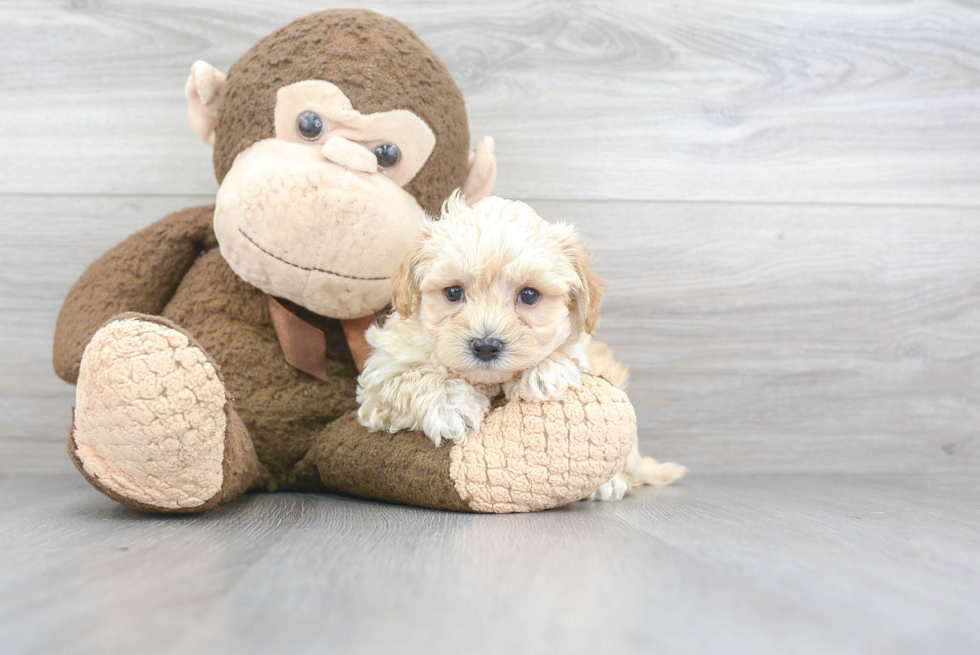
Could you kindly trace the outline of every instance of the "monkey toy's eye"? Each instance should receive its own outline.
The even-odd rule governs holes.
[[[535,289],[528,287],[521,290],[518,296],[520,302],[526,305],[533,305],[537,303],[540,297],[540,292]]]
[[[383,144],[373,148],[373,153],[376,157],[380,168],[389,168],[397,164],[400,159],[400,150],[397,145],[391,144]]]
[[[459,286],[451,286],[444,289],[444,295],[447,300],[454,303],[460,301],[463,297],[463,289]]]
[[[297,128],[299,133],[302,138],[310,141],[314,141],[320,138],[324,130],[324,124],[321,118],[316,114],[310,111],[305,111],[298,116],[297,123]]]

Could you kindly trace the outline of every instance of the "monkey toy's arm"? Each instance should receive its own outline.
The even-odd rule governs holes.
[[[581,385],[558,400],[536,403],[518,400],[493,409],[478,429],[470,433],[464,443],[436,447],[423,432],[404,431],[393,434],[369,431],[360,424],[353,410],[332,423],[319,435],[300,468],[316,471],[326,488],[385,501],[442,509],[487,513],[527,512],[559,506],[585,497],[621,470],[636,441],[635,413],[624,392],[599,378],[584,374]]]
[[[83,351],[99,327],[116,314],[129,311],[155,315],[161,312],[200,253],[216,245],[212,227],[214,206],[201,206],[182,210],[169,215],[127,238],[104,254],[86,269],[70,290],[58,317],[54,343],[54,367],[58,376],[71,384],[77,381]]]

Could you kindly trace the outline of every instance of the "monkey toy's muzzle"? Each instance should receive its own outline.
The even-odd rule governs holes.
[[[268,294],[289,299],[318,314],[340,319],[361,317],[381,309],[391,301],[390,276],[419,233],[425,212],[412,196],[386,176],[362,164],[350,169],[331,160],[344,161],[352,156],[339,141],[332,156],[322,148],[276,139],[265,139],[241,152],[221,185],[216,200],[214,226],[221,253],[236,274]]]

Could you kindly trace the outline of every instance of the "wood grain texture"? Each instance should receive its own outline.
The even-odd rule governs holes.
[[[696,3],[640,2],[493,1],[456,3],[378,0],[343,4],[368,6],[406,21],[445,60],[466,94],[474,138],[488,133],[498,139],[499,189],[505,196],[539,198],[886,203],[980,205],[980,5],[953,1],[868,2],[703,0]],[[0,6],[0,144],[0,193],[214,193],[207,148],[188,129],[182,90],[191,62],[204,58],[224,70],[258,38],[286,21],[325,6],[319,2],[20,2]]]
[[[898,207],[605,203],[539,204],[544,215],[565,216],[578,224],[599,257],[598,270],[611,281],[599,336],[608,340],[635,371],[630,393],[639,415],[641,440],[655,456],[675,458],[704,471],[821,470],[977,470],[980,463],[980,228],[976,211]]]
[[[563,509],[530,516],[475,516],[411,509],[337,497],[282,494],[248,496],[205,516],[151,516],[111,503],[77,477],[9,476],[0,477],[0,546],[5,556],[0,572],[0,636],[6,653],[266,653],[270,652],[527,653],[563,652],[688,653],[971,653],[980,648],[980,563],[975,554],[980,535],[980,496],[973,478],[961,476],[719,476],[692,478],[676,488],[647,489],[620,503],[578,503]]]
[[[74,389],[55,378],[50,363],[54,320],[65,293],[86,265],[123,237],[176,209],[211,202],[215,189],[209,151],[188,129],[182,89],[191,62],[204,58],[224,70],[257,39],[288,20],[326,6],[316,2],[17,0],[0,4],[0,368],[0,641],[4,653],[532,652],[743,653],[972,653],[980,651],[980,491],[980,111],[980,4],[962,1],[711,0],[677,2],[353,0],[406,21],[445,60],[466,95],[474,139],[486,133],[497,137],[499,195],[526,198],[545,216],[577,223],[609,284],[600,334],[635,371],[631,388],[644,452],[690,465],[692,473],[678,488],[646,489],[621,504],[579,504],[533,516],[467,516],[390,506],[334,496],[253,495],[205,516],[151,517],[114,504],[86,485],[63,453]]]
[[[649,455],[683,462],[697,472],[894,471],[976,471],[980,465],[980,228],[973,209],[733,204],[534,201],[533,206],[546,218],[573,220],[598,258],[596,269],[609,281],[600,334],[633,369],[630,395],[638,413],[641,443]],[[0,303],[13,310],[0,314],[0,442],[7,451],[0,468],[67,471],[62,453],[74,390],[53,376],[50,361],[54,320],[65,293],[87,264],[119,240],[169,211],[209,201],[207,197],[110,197],[10,196],[5,205],[9,236],[0,246],[0,259],[9,267],[0,290]]]

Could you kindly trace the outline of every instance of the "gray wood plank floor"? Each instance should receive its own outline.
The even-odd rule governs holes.
[[[338,497],[280,494],[252,495],[205,516],[163,517],[140,513],[101,497],[77,477],[15,475],[0,477],[0,545],[5,559],[0,571],[0,640],[6,652],[147,653],[587,653],[972,653],[980,649],[976,620],[980,607],[980,493],[972,476],[850,475],[740,476],[718,474],[672,488],[646,489],[620,503],[580,503],[538,515],[474,516],[412,509]]]
[[[677,488],[646,490],[619,504],[584,504],[532,516],[462,516],[325,496],[255,495],[203,517],[155,517],[118,507],[85,485],[63,453],[74,393],[50,371],[51,334],[63,294],[88,263],[127,234],[179,208],[210,202],[216,189],[209,151],[188,128],[182,91],[190,63],[203,58],[224,70],[260,36],[293,18],[330,5],[309,1],[0,1],[0,458],[0,642],[3,652],[335,652],[975,653],[980,646],[980,211],[980,4],[960,1],[848,2],[507,0],[446,3],[418,0],[344,1],[399,17],[419,33],[447,63],[466,96],[473,135],[497,138],[498,194],[527,200],[545,216],[577,223],[609,284],[600,334],[634,370],[631,392],[645,452],[689,464],[693,474]]]

